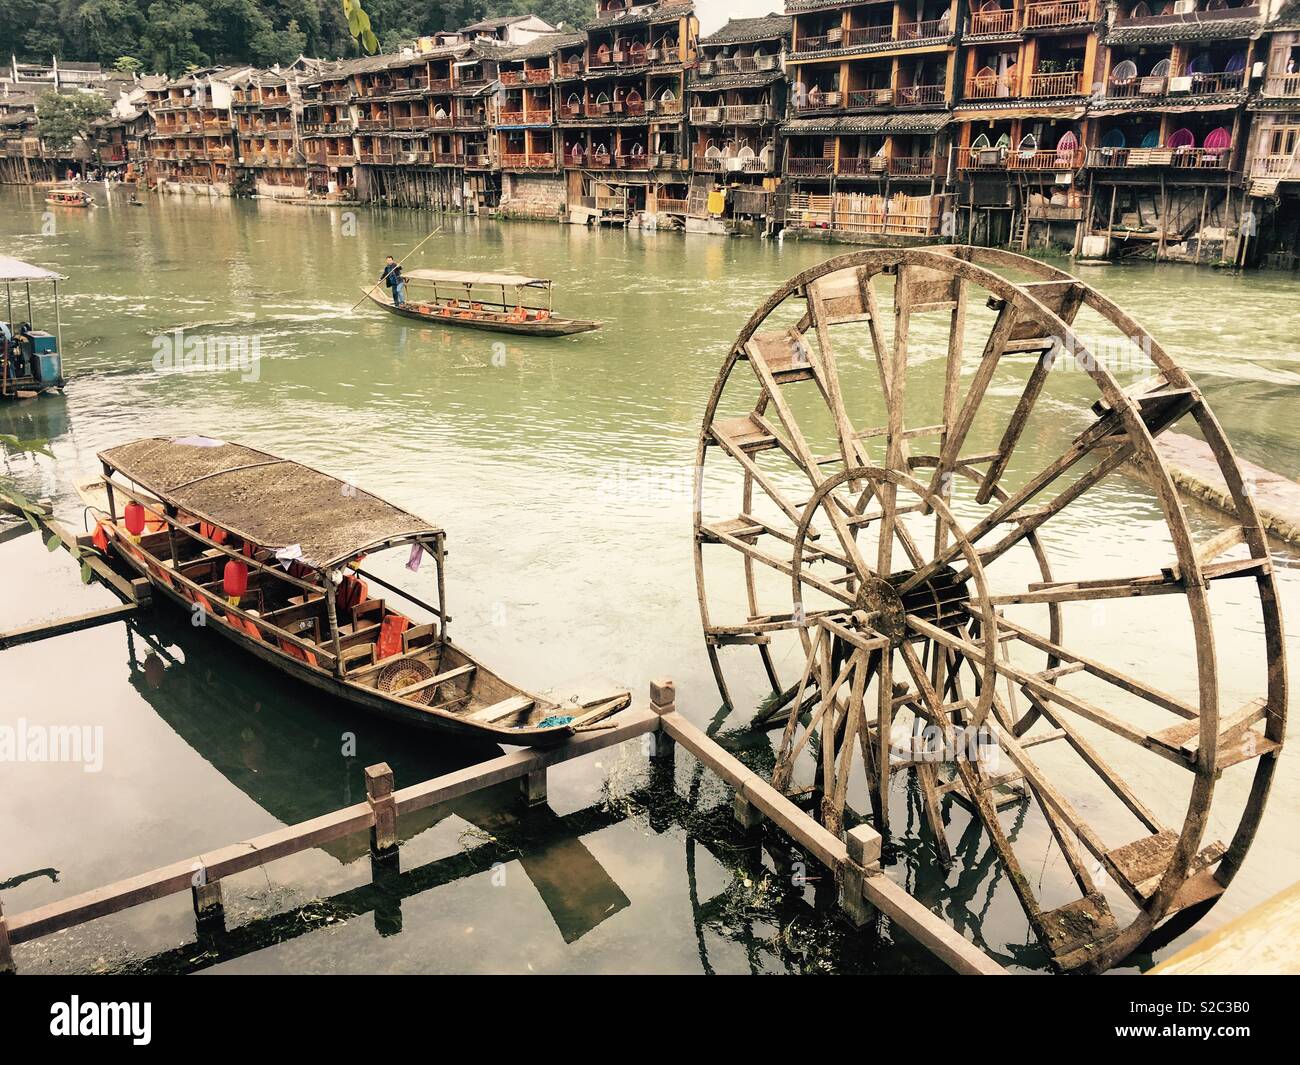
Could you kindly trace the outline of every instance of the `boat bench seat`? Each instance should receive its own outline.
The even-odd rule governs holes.
[[[361,645],[373,645],[377,639],[380,631],[380,625],[376,623],[360,627],[348,626],[340,626],[340,647],[349,648]]]
[[[437,628],[435,624],[430,623],[410,627],[402,635],[402,648],[404,653],[432,645],[437,640]]]

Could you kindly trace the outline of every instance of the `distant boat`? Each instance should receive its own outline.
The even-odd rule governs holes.
[[[365,291],[372,302],[396,315],[425,322],[522,335],[561,336],[599,329],[599,321],[566,318],[553,314],[551,308],[552,284],[550,280],[511,274],[445,270],[417,269],[403,274],[408,287],[418,286],[423,295],[408,292],[408,301],[397,306],[378,284]],[[545,306],[527,300],[538,301],[543,294]]]
[[[447,638],[444,593],[444,531],[409,512],[314,469],[246,446],[201,436],[140,439],[99,453],[103,475],[77,489],[97,520],[94,544],[103,553],[113,552],[165,596],[206,620],[207,627],[289,676],[388,719],[518,747],[558,744],[630,705],[627,691],[578,704],[558,704],[506,682]],[[418,569],[425,556],[433,560],[435,604],[424,602],[359,566],[366,557],[394,547],[409,552],[408,568]],[[433,615],[420,624],[392,604],[392,595]]]
[[[87,208],[93,205],[93,198],[83,190],[73,187],[57,187],[50,190],[45,197],[46,204],[82,208]]]

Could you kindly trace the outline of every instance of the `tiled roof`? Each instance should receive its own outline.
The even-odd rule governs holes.
[[[576,32],[574,33],[560,33],[543,35],[532,41],[512,47],[498,56],[503,60],[517,60],[547,56],[561,48],[584,44],[586,37],[584,33]]]
[[[764,17],[732,19],[713,34],[700,38],[699,45],[706,46],[786,38],[790,35],[792,21],[789,16],[772,13]]]
[[[1157,43],[1165,43],[1181,41],[1212,40],[1237,38],[1244,39],[1251,37],[1260,27],[1259,20],[1251,18],[1212,18],[1198,21],[1195,13],[1187,17],[1188,21],[1167,21],[1163,18],[1157,23],[1116,25],[1104,31],[1104,43],[1111,45]]]
[[[778,69],[772,71],[713,76],[692,81],[687,91],[710,92],[737,89],[759,88],[783,79],[784,73]]]
[[[613,17],[594,20],[584,25],[583,29],[589,31],[633,25],[641,25],[663,20],[688,16],[693,13],[693,3],[665,2],[657,4],[637,7]]]
[[[927,112],[912,114],[851,116],[795,119],[782,124],[782,132],[787,136],[820,133],[926,133],[937,132],[950,121],[950,115],[940,112]]]

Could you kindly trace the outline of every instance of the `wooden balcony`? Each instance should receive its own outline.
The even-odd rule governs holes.
[[[779,66],[779,58],[775,55],[764,55],[766,56],[723,57],[700,60],[696,73],[701,77],[742,73],[755,73],[776,70]]]
[[[649,168],[649,158],[645,155],[620,154],[615,156],[616,166],[619,169],[629,169],[636,170]]]
[[[965,84],[964,96],[966,100],[983,100],[1012,97],[1018,94],[1019,88],[1016,77],[1011,77],[1000,76],[996,77],[972,78],[967,80]]]
[[[1093,148],[1087,150],[1087,166],[1097,168],[1114,168],[1119,169],[1152,167],[1182,170],[1226,170],[1229,166],[1233,150],[1230,146],[1218,149],[1157,147],[1153,148]]]
[[[835,110],[841,107],[842,94],[836,91],[818,93],[814,97],[811,93],[801,99],[796,99],[793,110],[799,114],[816,113]]]
[[[1036,0],[1025,6],[1024,29],[1052,28],[1064,26],[1088,24],[1097,20],[1096,5],[1095,0]]]
[[[1300,97],[1300,73],[1295,74],[1270,74],[1266,76],[1263,88],[1263,95],[1268,97],[1283,98],[1293,98]]]
[[[452,90],[453,84],[451,78],[441,78],[439,79],[431,79],[428,86],[428,92],[431,94],[449,94]]]
[[[555,165],[555,155],[551,152],[533,152],[531,153],[502,153],[500,158],[502,169],[552,169]]]
[[[959,170],[1057,171],[1073,170],[1083,166],[1089,149],[1081,147],[1075,150],[998,148],[975,149],[967,148],[958,149],[956,153],[956,165]]]
[[[985,35],[998,35],[1016,32],[1020,29],[1020,13],[1013,8],[989,12],[974,10],[970,13],[969,36]]]
[[[851,90],[846,94],[847,108],[852,109],[860,109],[878,107],[921,107],[942,106],[945,101],[945,88],[942,84],[906,86],[897,89],[885,88]]]
[[[830,176],[834,170],[834,162],[832,158],[817,157],[815,158],[788,158],[786,164],[786,174],[793,176]]]
[[[529,84],[536,85],[543,85],[550,84],[553,79],[552,74],[549,68],[530,68],[525,71],[525,79]]]
[[[1084,93],[1082,72],[1063,72],[1061,73],[1039,73],[1030,75],[1027,94],[1030,98],[1047,98],[1077,96]]]
[[[766,104],[751,104],[714,107],[691,107],[690,112],[690,122],[698,124],[757,124],[769,121],[774,117],[770,106]]]
[[[658,196],[656,198],[656,209],[659,213],[663,213],[685,215],[688,209],[688,201],[683,199],[676,199]]]
[[[1294,154],[1285,155],[1270,155],[1260,156],[1255,159],[1251,171],[1251,177],[1276,180],[1293,179],[1300,175],[1300,166]]]

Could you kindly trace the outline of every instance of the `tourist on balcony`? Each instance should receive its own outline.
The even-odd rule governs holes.
[[[405,302],[405,281],[401,273],[400,265],[396,263],[393,256],[389,255],[380,280],[392,290],[392,301],[395,306],[403,306]]]

